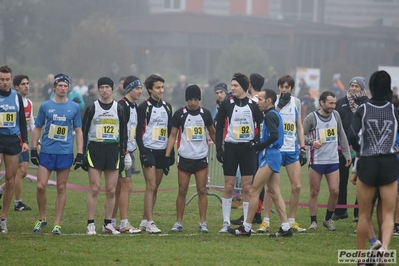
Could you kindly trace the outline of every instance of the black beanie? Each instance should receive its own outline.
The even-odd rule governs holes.
[[[387,96],[391,95],[391,77],[386,71],[382,70],[381,71],[377,71],[372,74],[370,78],[369,85],[370,90],[372,95],[373,100],[385,100]]]
[[[238,82],[245,92],[247,92],[249,87],[249,85],[248,81],[243,78],[243,77],[236,76],[232,78],[232,80],[236,80]]]
[[[109,77],[103,77],[99,79],[98,82],[98,88],[99,90],[101,86],[104,85],[109,85],[112,89],[113,91],[114,83]]]
[[[185,98],[187,102],[190,99],[196,98],[200,100],[201,100],[201,92],[200,88],[196,85],[191,85],[187,87],[185,93]]]

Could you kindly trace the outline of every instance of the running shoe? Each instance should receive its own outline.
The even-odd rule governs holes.
[[[279,230],[279,231],[275,233],[271,234],[269,234],[269,237],[290,237],[294,234],[292,234],[292,230],[291,228],[286,231],[283,230],[281,226]]]
[[[370,250],[378,250],[382,245],[381,241],[377,239],[374,243],[374,244],[370,246]]]
[[[346,212],[342,214],[338,214],[338,215],[334,213],[333,214],[331,219],[334,221],[341,219],[345,219],[349,217],[347,212]]]
[[[106,233],[114,235],[118,235],[121,233],[115,229],[112,225],[111,223],[106,224],[108,225],[103,225],[102,230],[105,234]]]
[[[353,222],[357,222],[356,223],[358,222],[358,217],[354,217]]]
[[[203,233],[208,233],[209,231],[206,223],[204,222],[200,223],[199,224],[199,231]]]
[[[26,211],[31,210],[31,207],[28,206],[23,203],[21,202],[23,201],[19,201],[17,205],[15,206],[14,207],[14,211]]]
[[[393,236],[399,236],[399,226],[395,226],[393,230]]]
[[[143,232],[145,232],[147,228],[147,226],[142,224],[140,224],[139,229]]]
[[[151,224],[147,225],[146,229],[146,233],[147,232],[151,234],[156,234],[161,233],[161,231],[156,225],[153,221]]]
[[[219,229],[219,233],[225,234],[223,233],[228,233],[228,231],[230,228],[230,224],[226,221],[225,221],[222,226],[220,230]]]
[[[333,223],[332,219],[330,219],[326,221],[325,219],[323,222],[323,226],[327,228],[330,231],[335,231],[337,230],[334,225],[334,221]]]
[[[270,225],[269,227],[269,222],[265,221],[263,221],[257,230],[258,233],[265,233],[269,231]]]
[[[89,235],[95,235],[96,233],[95,224],[93,223],[89,223],[87,226],[86,234]]]
[[[230,220],[231,224],[236,225],[242,225],[244,220],[244,216],[243,215],[241,216],[237,219],[235,220],[231,220],[231,222]]]
[[[251,229],[249,232],[245,231],[245,227],[243,225],[239,226],[240,227],[233,229],[235,228],[230,228],[228,229],[228,233],[229,233],[236,236],[247,236],[247,237],[251,236]]]
[[[7,219],[6,218],[2,218],[4,219],[1,219],[0,224],[0,233],[4,233],[4,234],[8,233],[7,223]]]
[[[128,222],[124,227],[120,227],[118,231],[122,233],[127,233],[136,234],[141,233],[141,229],[138,229],[134,227]]]
[[[304,228],[299,227],[299,223],[294,221],[295,222],[293,222],[291,227],[294,232],[303,233],[301,232],[306,232],[306,229]]]
[[[317,222],[313,221],[308,229],[309,230],[317,230],[318,225]]]
[[[173,232],[181,232],[183,228],[182,224],[178,222],[176,222],[173,226],[171,230]]]
[[[62,226],[56,225],[55,225],[52,231],[53,234],[56,235],[61,235],[61,229],[60,231],[61,227]]]
[[[36,220],[35,226],[33,230],[34,233],[41,233],[43,228],[43,227],[47,225],[47,221],[45,220],[41,221],[43,220],[38,220],[37,222]]]

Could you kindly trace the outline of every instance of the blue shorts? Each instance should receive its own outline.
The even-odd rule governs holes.
[[[40,156],[40,165],[52,171],[59,171],[70,168],[72,165],[74,159],[74,155],[72,154],[49,154],[41,152],[39,158]]]
[[[19,163],[25,162],[29,162],[29,151],[25,152],[21,152],[20,154]]]
[[[281,158],[280,150],[276,149],[266,149],[260,152],[259,151],[258,158],[259,168],[261,168],[269,164],[269,168],[275,172],[279,173],[282,161]]]
[[[281,161],[281,166],[285,166],[296,162],[299,161],[299,151],[294,151],[292,152],[281,152],[282,162]]]
[[[339,163],[335,163],[337,164],[317,164],[309,165],[313,170],[321,174],[328,174],[333,172],[339,169]]]

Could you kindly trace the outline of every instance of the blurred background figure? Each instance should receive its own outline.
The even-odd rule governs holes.
[[[85,85],[85,81],[82,77],[81,80],[80,78],[77,85],[72,88],[81,95],[84,96],[88,91],[88,86]]]
[[[42,89],[42,98],[43,96],[44,100],[49,100],[50,98],[51,93],[52,95],[53,89],[54,76],[53,74],[49,74],[47,77],[46,82]]]
[[[179,78],[179,80],[173,88],[173,91],[172,96],[173,94],[172,103],[173,105],[175,110],[176,110],[186,105],[186,101],[185,103],[184,99],[185,98],[180,96],[185,94],[185,91],[188,86],[187,78],[185,75],[181,75]]]

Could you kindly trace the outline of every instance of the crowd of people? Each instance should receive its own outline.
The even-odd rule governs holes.
[[[106,196],[104,220],[101,227],[104,233],[112,234],[149,232],[154,234],[163,232],[154,222],[153,211],[162,177],[169,174],[170,166],[177,164],[179,189],[176,201],[176,222],[170,231],[183,231],[183,217],[190,176],[194,174],[199,201],[199,232],[209,232],[206,222],[207,202],[208,139],[216,143],[216,159],[222,164],[225,184],[222,199],[222,226],[218,233],[228,233],[238,236],[249,236],[255,232],[252,228],[256,214],[260,217],[263,205],[264,217],[257,231],[263,233],[269,231],[271,204],[275,204],[282,227],[270,237],[290,237],[295,232],[318,230],[317,203],[323,174],[327,180],[329,195],[323,226],[332,231],[337,230],[333,221],[348,218],[347,208],[335,208],[337,204],[346,204],[350,166],[356,161],[356,174],[352,179],[357,189],[356,197],[359,208],[354,213],[354,219],[358,222],[357,235],[359,249],[365,249],[365,240],[369,238],[371,249],[387,251],[392,234],[399,235],[399,215],[395,207],[397,202],[399,169],[398,153],[399,111],[391,102],[394,97],[389,74],[384,71],[377,71],[371,76],[369,84],[371,98],[367,96],[365,77],[351,78],[346,95],[338,99],[332,91],[323,91],[319,97],[319,108],[303,117],[301,100],[294,96],[295,79],[285,74],[275,81],[277,89],[265,87],[265,80],[260,74],[252,73],[249,77],[242,73],[234,73],[229,86],[221,81],[212,85],[216,103],[213,111],[200,106],[202,91],[196,84],[188,85],[185,76],[181,77],[179,90],[184,90],[184,97],[181,93],[174,96],[184,99],[175,113],[171,104],[164,100],[164,79],[158,74],[151,75],[143,82],[134,75],[119,78],[118,88],[114,90],[114,79],[102,76],[95,85],[84,86],[84,79],[72,89],[70,77],[61,73],[53,76],[52,87],[48,86],[48,100],[41,104],[35,120],[32,102],[26,97],[29,93],[29,77],[22,75],[13,76],[10,67],[0,66],[0,157],[5,166],[5,183],[0,188],[0,193],[3,197],[3,206],[0,218],[0,232],[7,233],[7,213],[15,192],[15,211],[32,210],[21,201],[22,178],[26,176],[29,160],[38,167],[36,195],[39,213],[33,232],[40,233],[47,224],[46,205],[46,186],[52,171],[57,173],[57,192],[53,234],[61,234],[61,220],[66,201],[66,186],[71,167],[87,171],[90,187],[87,197],[87,235],[97,234],[94,220],[101,183],[101,176],[104,171]],[[142,221],[137,229],[128,220],[129,197],[132,186],[131,176],[141,172],[137,169],[134,151],[139,148],[139,161],[146,185]],[[301,189],[301,167],[307,164],[310,184],[309,199],[310,225],[307,229],[299,227],[296,215]],[[234,223],[240,226],[232,229],[230,217],[237,170],[241,177],[243,216]],[[290,206],[288,216],[280,189],[280,167],[285,167],[291,185]],[[378,204],[379,238],[375,236],[370,214],[375,200]],[[137,105],[144,87],[150,96]],[[28,130],[32,130],[32,140],[28,142]],[[120,214],[120,224],[116,223],[118,209]]]

